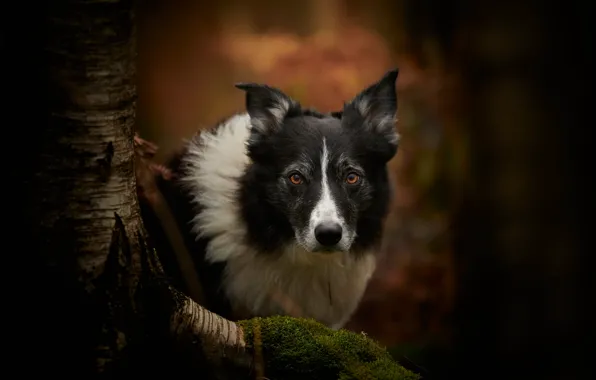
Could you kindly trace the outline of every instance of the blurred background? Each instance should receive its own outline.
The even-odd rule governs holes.
[[[157,160],[163,162],[186,138],[244,107],[244,95],[232,85],[238,81],[263,82],[280,88],[303,103],[324,111],[340,110],[342,104],[393,67],[399,67],[398,89],[400,148],[390,165],[397,192],[388,222],[378,270],[359,309],[347,327],[364,332],[388,347],[401,363],[428,378],[449,378],[450,370],[502,361],[502,372],[512,364],[544,363],[532,373],[569,379],[580,366],[564,364],[576,360],[573,336],[585,304],[576,296],[582,278],[580,260],[584,235],[578,217],[582,207],[576,200],[581,189],[571,168],[579,157],[572,144],[584,141],[579,133],[569,133],[577,120],[581,99],[571,104],[566,97],[582,94],[581,83],[590,44],[585,28],[586,6],[570,3],[561,9],[533,1],[501,2],[490,5],[466,1],[392,0],[358,2],[351,0],[309,0],[298,2],[228,0],[211,3],[180,1],[145,1],[139,16],[139,78],[138,129],[141,136],[160,145]],[[556,22],[576,37],[570,41],[549,26]],[[502,373],[493,367],[482,378]],[[552,347],[568,347],[555,354]]]

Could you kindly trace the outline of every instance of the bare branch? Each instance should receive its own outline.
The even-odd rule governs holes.
[[[157,145],[141,138],[135,134],[134,140],[136,160],[136,170],[137,182],[139,190],[139,196],[144,198],[150,206],[160,222],[176,256],[182,276],[186,284],[189,294],[193,300],[201,304],[205,305],[205,299],[198,276],[195,270],[193,260],[184,243],[183,237],[178,229],[173,215],[156,183],[155,175],[159,174],[166,180],[171,177],[171,172],[163,166],[154,164],[150,160],[158,149]]]
[[[187,297],[182,307],[176,311],[171,317],[171,332],[175,336],[195,337],[214,345],[223,349],[231,348],[240,352],[244,350],[246,345],[242,328],[235,323],[209,311]]]

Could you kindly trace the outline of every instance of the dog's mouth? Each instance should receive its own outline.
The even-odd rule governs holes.
[[[334,246],[321,246],[323,247],[318,247],[313,250],[312,251],[312,252],[317,253],[329,254],[337,252],[343,250],[338,249],[338,247]]]
[[[310,247],[306,247],[305,245],[301,244],[306,251],[314,254],[318,254],[327,255],[339,253],[345,253],[349,252],[350,246],[346,247],[341,244],[337,244],[329,246],[327,246],[315,243]]]

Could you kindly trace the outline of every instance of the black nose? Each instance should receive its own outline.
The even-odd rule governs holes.
[[[341,240],[342,234],[342,227],[338,223],[330,222],[319,224],[315,229],[314,233],[316,238],[319,243],[325,246],[331,246],[337,244]]]

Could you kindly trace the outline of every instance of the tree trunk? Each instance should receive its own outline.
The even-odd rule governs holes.
[[[26,81],[14,85],[15,94],[21,93],[28,78],[44,95],[32,101],[33,109],[39,116],[29,133],[32,161],[23,164],[25,191],[23,219],[27,246],[32,248],[33,290],[30,294],[37,301],[36,310],[41,320],[32,350],[42,366],[27,368],[33,372],[40,369],[46,374],[84,378],[99,376],[106,377],[177,372],[170,366],[183,362],[172,354],[171,342],[187,355],[184,363],[208,375],[209,351],[219,348],[244,346],[242,331],[234,324],[213,315],[173,289],[163,280],[164,274],[153,260],[153,252],[145,246],[145,236],[138,205],[133,144],[136,91],[136,52],[133,0],[50,1],[38,9],[40,16],[35,25],[46,28],[33,38],[15,34],[11,42],[24,42],[26,55],[14,68]],[[22,47],[15,44],[14,57],[19,60]],[[204,340],[206,332],[220,339]],[[146,340],[148,328],[153,328],[153,336]],[[181,345],[178,336],[191,345]],[[223,361],[216,354],[217,365]]]
[[[113,321],[108,325],[109,314],[118,306],[112,296],[105,293],[106,282],[120,282],[120,290],[134,290],[139,275],[104,280],[104,285],[97,282],[104,269],[109,250],[138,252],[140,248],[138,237],[142,228],[136,198],[132,142],[135,111],[135,49],[132,1],[106,1],[55,1],[48,4],[46,53],[49,66],[48,78],[49,108],[47,125],[38,132],[42,142],[38,153],[42,161],[32,186],[40,192],[32,200],[34,217],[38,222],[33,231],[48,254],[41,258],[47,267],[66,281],[64,294],[80,289],[78,303],[86,307],[79,307],[83,342],[73,347],[81,357],[80,370],[100,373],[109,370],[126,345],[128,328]],[[52,277],[47,283],[55,283],[57,279]]]
[[[98,282],[110,250],[139,251],[137,236],[141,228],[135,190],[132,144],[134,117],[135,87],[134,37],[132,1],[53,1],[38,9],[41,17],[35,25],[40,29],[29,49],[34,49],[39,67],[30,71],[39,75],[36,87],[41,90],[45,98],[34,104],[34,112],[43,112],[39,125],[31,125],[30,140],[33,144],[31,165],[27,167],[26,190],[27,231],[34,249],[33,265],[39,265],[37,293],[44,306],[44,328],[55,331],[44,331],[38,348],[47,370],[83,376],[108,370],[127,344],[124,326],[107,326],[107,317],[117,305],[99,294],[104,290]],[[121,288],[133,287],[138,278],[111,279],[122,282]],[[115,228],[131,238],[127,242],[114,240],[120,235],[112,233]],[[54,348],[61,341],[59,349]]]

